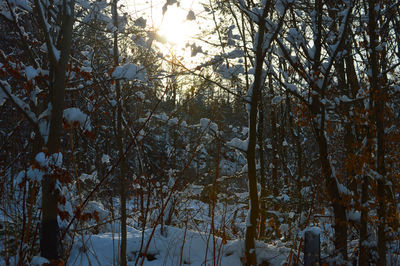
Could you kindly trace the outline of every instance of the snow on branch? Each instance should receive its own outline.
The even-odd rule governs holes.
[[[51,36],[50,35],[50,28],[45,16],[44,8],[40,0],[34,0],[35,4],[37,13],[38,14],[39,22],[41,26],[44,33],[46,42],[47,50],[49,54],[49,58],[53,65],[57,65],[58,62],[60,58],[60,51],[55,47],[54,42]]]
[[[8,82],[0,80],[0,89],[1,87],[0,94],[0,106],[3,102],[4,103],[3,99],[10,99],[10,100],[24,115],[30,122],[38,133],[38,121],[36,116],[30,109],[29,105],[16,96],[11,93],[10,86]]]
[[[138,80],[145,82],[147,81],[146,78],[146,72],[144,68],[131,63],[128,63],[122,66],[117,66],[113,72],[112,75],[113,78],[117,79]]]
[[[227,143],[227,146],[229,146],[233,148],[237,149],[243,152],[247,152],[248,148],[249,139],[242,140],[236,137]]]
[[[325,76],[324,77],[323,81],[319,87],[321,89],[325,88],[330,77],[328,74],[333,65],[335,59],[340,49],[341,44],[344,42],[346,29],[349,22],[350,14],[352,10],[352,6],[347,7],[347,11],[343,20],[343,22],[340,27],[340,36],[337,41],[336,44],[332,45],[331,46],[332,55],[331,55],[323,76]]]
[[[92,127],[91,128],[90,118],[85,114],[78,108],[74,107],[70,108],[68,108],[64,110],[63,115],[64,118],[68,123],[73,124],[77,122],[80,125],[81,129],[88,131],[91,131]]]
[[[206,118],[202,118],[201,117],[199,126],[201,126],[202,130],[208,129],[209,130],[215,134],[217,135],[218,133],[218,125],[210,120],[211,119]]]

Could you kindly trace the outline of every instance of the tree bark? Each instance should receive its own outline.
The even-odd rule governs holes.
[[[120,167],[120,187],[119,189],[120,193],[120,197],[121,233],[120,260],[120,266],[127,266],[126,246],[127,248],[127,227],[126,220],[127,222],[126,205],[126,191],[127,181],[126,183],[127,168],[126,159],[124,154],[124,150],[123,139],[124,137],[122,125],[123,125],[123,101],[121,93],[121,85],[119,80],[115,80],[115,85],[118,103],[117,104],[117,141],[119,157],[121,158]],[[118,0],[113,0],[112,5],[112,17],[115,29],[114,34],[113,55],[114,65],[115,67],[119,65],[119,58],[118,35],[118,13],[117,6]]]
[[[375,119],[377,148],[376,151],[376,169],[380,176],[377,181],[378,219],[379,217],[378,232],[378,265],[386,265],[386,255],[387,251],[386,242],[386,234],[385,230],[386,224],[386,207],[385,184],[386,175],[385,162],[384,131],[384,112],[385,92],[383,87],[379,80],[383,80],[385,77],[379,77],[379,64],[378,60],[377,47],[379,40],[377,33],[377,22],[376,7],[379,1],[373,0],[368,1],[369,16],[368,27],[370,43],[370,51],[369,66],[371,69],[371,73],[369,77],[371,89],[373,95]]]
[[[248,103],[249,111],[249,131],[247,155],[248,173],[249,196],[250,200],[250,205],[245,236],[245,247],[246,265],[257,265],[257,260],[255,248],[255,244],[257,221],[259,213],[259,207],[257,185],[256,160],[257,125],[257,110],[263,84],[264,80],[263,75],[263,64],[266,52],[263,47],[264,43],[264,37],[265,27],[264,23],[260,21],[258,32],[258,41],[256,47],[255,68],[254,81],[249,93],[250,99],[250,103]],[[263,16],[259,19],[262,21],[265,16],[267,11],[267,7],[265,7]]]
[[[264,114],[262,97],[261,95],[259,103],[259,112],[258,135],[259,154],[260,166],[260,183],[261,187],[260,210],[260,221],[259,238],[264,236],[265,234],[267,204],[266,202],[267,198],[266,183],[265,173],[264,150],[264,140],[263,142],[264,136],[263,132],[264,130]]]
[[[337,253],[342,255],[342,257],[346,262],[347,258],[347,223],[346,210],[342,199],[339,192],[336,179],[333,175],[331,167],[328,157],[328,151],[327,142],[325,137],[321,131],[317,137],[322,168],[322,175],[326,183],[329,198],[332,203],[334,214],[335,219],[334,224],[335,234],[334,239],[335,249]]]
[[[317,117],[313,119],[320,122],[314,122],[314,129],[318,145],[323,179],[325,180],[328,196],[332,204],[335,219],[334,224],[335,234],[334,238],[335,250],[339,256],[341,255],[343,260],[347,262],[347,220],[346,211],[343,200],[339,192],[336,178],[333,174],[328,154],[328,147],[327,138],[325,135],[325,123],[326,111],[324,105],[322,105],[319,97],[324,98],[326,87],[319,88],[317,84],[320,78],[321,66],[322,38],[323,22],[323,4],[322,0],[315,0],[315,16],[314,23],[316,23],[314,40],[315,50],[313,61],[314,78],[312,86],[314,92],[312,97],[311,113]]]
[[[274,109],[274,105],[273,107],[271,103],[270,121],[271,123],[271,135],[272,157],[272,174],[271,178],[272,182],[271,184],[273,193],[274,196],[278,196],[278,176],[277,178],[278,170],[278,151],[277,131],[276,122],[276,113]],[[270,77],[269,79],[270,95],[271,100],[275,94],[273,89],[272,82],[272,77]]]
[[[51,106],[50,125],[48,140],[46,146],[49,155],[59,152],[60,141],[62,126],[67,66],[69,59],[72,42],[72,33],[74,18],[74,1],[64,1],[63,7],[61,31],[62,35],[57,47],[60,52],[60,56],[56,62],[50,57],[50,71],[53,75],[50,85],[50,102]],[[55,178],[48,174],[43,177],[42,184],[42,216],[40,242],[41,257],[42,256],[50,260],[57,260],[61,257],[60,250],[62,249],[59,237],[59,228],[57,220],[58,212],[58,194],[55,188]],[[48,35],[45,18],[41,11],[39,13],[40,6],[39,1],[35,0],[35,8],[39,17],[38,19],[43,31]],[[53,47],[48,38],[47,42],[47,51],[52,51]]]
[[[368,219],[368,209],[365,205],[368,199],[368,177],[364,175],[363,179],[361,195],[361,208],[360,227],[359,260],[359,265],[368,265],[369,258],[368,249],[364,242],[368,240],[368,233],[367,229]]]

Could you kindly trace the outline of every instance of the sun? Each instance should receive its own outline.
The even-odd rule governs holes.
[[[184,46],[194,35],[198,29],[196,24],[194,21],[194,15],[193,11],[187,11],[180,8],[174,5],[175,6],[169,6],[166,12],[160,22],[158,30],[158,34],[166,39],[168,43],[169,43],[175,46]]]
[[[199,52],[193,53],[193,48],[198,41],[198,37],[200,33],[204,18],[202,14],[204,8],[198,0],[187,0],[183,1],[171,0],[122,0],[130,15],[135,19],[142,18],[146,21],[145,25],[150,33],[156,33],[157,37],[153,43],[164,55],[172,55],[181,57],[187,59],[193,57]]]

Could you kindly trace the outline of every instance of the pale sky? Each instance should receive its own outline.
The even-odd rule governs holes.
[[[125,0],[124,5],[127,7],[133,18],[144,17],[147,21],[147,25],[159,30],[159,34],[164,36],[171,44],[178,46],[184,46],[191,36],[199,33],[199,26],[197,20],[189,21],[186,19],[191,9],[195,14],[203,11],[203,7],[200,5],[198,0],[179,0],[179,8],[176,3],[172,5],[168,5],[167,11],[163,18],[162,9],[167,0]]]

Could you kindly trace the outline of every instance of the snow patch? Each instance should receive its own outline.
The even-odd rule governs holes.
[[[78,122],[83,130],[91,131],[91,126],[89,117],[85,114],[78,108],[74,107],[70,108],[68,108],[64,110],[63,116],[66,121],[71,124]]]
[[[246,152],[248,148],[248,144],[249,140],[248,137],[246,140],[242,140],[238,138],[235,137],[230,141],[226,144],[229,146],[233,148],[235,148],[241,151]]]
[[[128,63],[122,66],[117,66],[113,72],[112,75],[113,78],[117,79],[138,80],[145,82],[147,81],[146,76],[146,72],[144,68],[131,63]]]
[[[30,66],[26,66],[25,69],[25,74],[27,78],[28,82],[29,81],[33,79],[39,75],[40,74],[40,70],[38,69],[33,68],[35,67]]]
[[[101,160],[103,164],[109,164],[110,162],[110,156],[106,154],[103,154]]]
[[[49,156],[48,156],[43,152],[39,152],[35,157],[36,162],[42,167],[46,167],[51,166],[61,167],[63,159],[63,157],[62,153],[55,153]]]
[[[31,264],[33,266],[42,266],[44,264],[50,264],[50,263],[46,258],[38,256],[34,256],[32,259]]]

